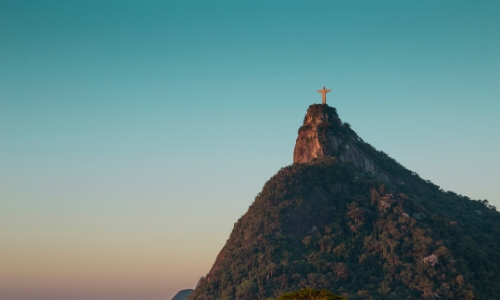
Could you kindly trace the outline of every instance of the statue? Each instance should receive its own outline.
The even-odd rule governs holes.
[[[332,90],[330,89],[325,89],[325,87],[322,88],[324,89],[318,90],[316,91],[322,94],[322,104],[326,104],[326,93],[330,92]]]

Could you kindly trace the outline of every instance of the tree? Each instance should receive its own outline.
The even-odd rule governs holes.
[[[329,291],[323,289],[319,290],[319,289],[306,288],[293,292],[285,294],[281,296],[276,300],[346,300],[348,299],[334,294]]]

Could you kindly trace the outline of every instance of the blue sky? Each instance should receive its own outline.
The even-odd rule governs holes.
[[[315,90],[325,86],[332,89],[327,100],[363,139],[442,188],[477,199],[486,199],[500,208],[500,190],[497,183],[500,167],[500,1],[145,1],[0,1],[0,266],[0,292],[16,299],[80,299],[87,297],[107,299],[169,299],[178,289],[193,287],[200,276],[206,274],[238,218],[244,213],[267,179],[282,167],[291,163],[296,134],[308,106],[322,100]]]

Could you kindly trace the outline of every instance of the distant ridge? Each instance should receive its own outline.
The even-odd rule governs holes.
[[[283,168],[266,183],[246,213],[236,222],[229,238],[206,277],[200,282],[189,300],[246,299],[274,299],[285,293],[307,287],[326,289],[349,299],[500,299],[500,213],[486,201],[475,201],[451,192],[444,192],[436,185],[404,167],[392,158],[363,141],[349,126],[341,121],[335,109],[325,104],[310,106],[299,130],[294,153],[294,164]]]
[[[172,299],[173,300],[187,300],[190,295],[191,295],[194,290],[192,289],[185,289],[187,290],[182,290],[177,293]]]

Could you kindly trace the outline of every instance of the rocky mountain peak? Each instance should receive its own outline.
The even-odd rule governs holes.
[[[317,158],[328,156],[334,156],[337,154],[339,146],[339,138],[340,128],[342,123],[335,109],[325,104],[312,104],[309,108],[304,119],[303,125],[299,130],[294,151],[294,163],[308,163]]]
[[[337,157],[340,161],[351,163],[366,176],[373,177],[390,185],[403,185],[409,181],[413,182],[413,180],[407,176],[409,172],[385,154],[376,150],[370,145],[366,143],[351,129],[349,124],[341,121],[335,108],[329,106],[325,104],[314,104],[309,106],[302,125],[299,129],[295,147],[293,160],[294,164],[305,164],[312,163],[316,160],[327,157]],[[394,167],[402,172],[393,172]]]
[[[361,149],[366,145],[350,127],[349,123],[343,123],[338,116],[336,109],[324,104],[313,104],[309,108],[304,119],[304,125],[299,129],[294,152],[294,163],[310,163],[319,158],[326,157],[336,157],[345,162],[351,162],[357,167],[361,169],[369,175],[377,176],[380,180],[388,183],[392,183],[388,175],[375,164],[373,157]]]

